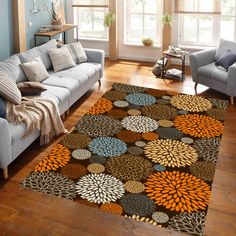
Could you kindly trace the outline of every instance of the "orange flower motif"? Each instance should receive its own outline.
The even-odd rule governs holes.
[[[159,138],[158,134],[153,132],[146,132],[142,134],[142,138],[146,140],[151,141],[155,140]]]
[[[175,118],[174,123],[176,128],[180,130],[185,134],[188,134],[194,137],[201,138],[205,138],[216,137],[222,135],[224,126],[221,122],[210,117],[204,115],[194,114],[190,114],[186,115],[180,115]]]
[[[93,107],[91,107],[88,113],[90,115],[95,115],[102,114],[109,111],[113,108],[112,102],[108,99],[104,98],[100,98],[95,104]]]
[[[123,212],[123,208],[119,205],[115,203],[104,203],[106,204],[102,204],[100,208],[102,210],[116,214],[121,215]]]
[[[195,212],[201,210],[205,210],[209,202],[210,196],[210,186],[202,180],[197,178],[191,174],[177,171],[170,172],[166,171],[164,172],[158,172],[151,175],[147,180],[145,184],[146,186],[145,190],[150,199],[155,200],[155,203],[160,206],[163,206],[171,211],[182,212]]]
[[[51,151],[49,155],[45,158],[36,166],[34,171],[37,172],[47,172],[52,170],[56,170],[59,168],[64,166],[70,161],[71,157],[71,153],[68,148],[67,148],[60,144],[56,144],[58,145]]]

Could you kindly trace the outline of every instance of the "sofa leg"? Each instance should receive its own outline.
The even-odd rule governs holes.
[[[3,168],[3,173],[4,179],[7,179],[8,177],[8,168],[7,166],[4,170]]]
[[[230,96],[230,99],[231,105],[234,105],[234,97],[232,96]]]
[[[194,90],[195,88],[195,95],[197,95],[197,87],[198,83],[195,83]]]
[[[69,116],[70,112],[69,108],[66,112],[66,115]]]
[[[99,86],[100,88],[101,84],[101,80],[98,80]]]

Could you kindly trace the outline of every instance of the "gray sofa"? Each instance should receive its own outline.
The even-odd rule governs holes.
[[[58,105],[59,110],[61,115],[65,113],[70,107],[73,104],[84,94],[98,81],[99,85],[103,74],[105,53],[101,50],[85,49],[86,54],[89,60],[76,66],[56,73],[54,73],[52,69],[50,59],[47,53],[48,49],[57,47],[56,40],[52,40],[47,43],[38,47],[32,49],[22,54],[18,55],[15,54],[8,59],[0,63],[0,70],[7,72],[16,83],[27,81],[27,79],[20,66],[21,62],[19,58],[23,58],[39,56],[42,60],[50,75],[50,77],[42,82],[46,86],[47,91],[41,93],[41,96],[46,97],[50,97],[54,99]],[[38,130],[23,139],[26,128],[25,124],[16,125],[12,123],[8,123],[7,119],[0,118],[0,168],[3,169],[4,178],[8,178],[8,165],[14,160],[34,141],[39,137],[40,131]]]
[[[230,96],[231,104],[235,103],[234,102],[234,98],[236,95],[236,63],[235,63],[229,67],[228,71],[224,71],[215,65],[215,61],[223,55],[228,50],[236,53],[236,42],[221,39],[218,49],[211,49],[198,52],[194,53],[190,55],[190,64],[192,72],[192,77],[195,84],[195,91],[198,84],[202,84]]]

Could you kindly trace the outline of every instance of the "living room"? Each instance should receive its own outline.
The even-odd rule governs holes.
[[[0,228],[3,235],[151,235],[236,235],[235,149],[236,117],[235,99],[236,75],[236,0],[45,0],[1,0],[0,11],[0,162]]]

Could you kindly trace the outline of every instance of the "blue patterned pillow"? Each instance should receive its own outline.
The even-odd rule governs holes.
[[[0,118],[2,118],[6,119],[6,104],[5,99],[0,96]]]

